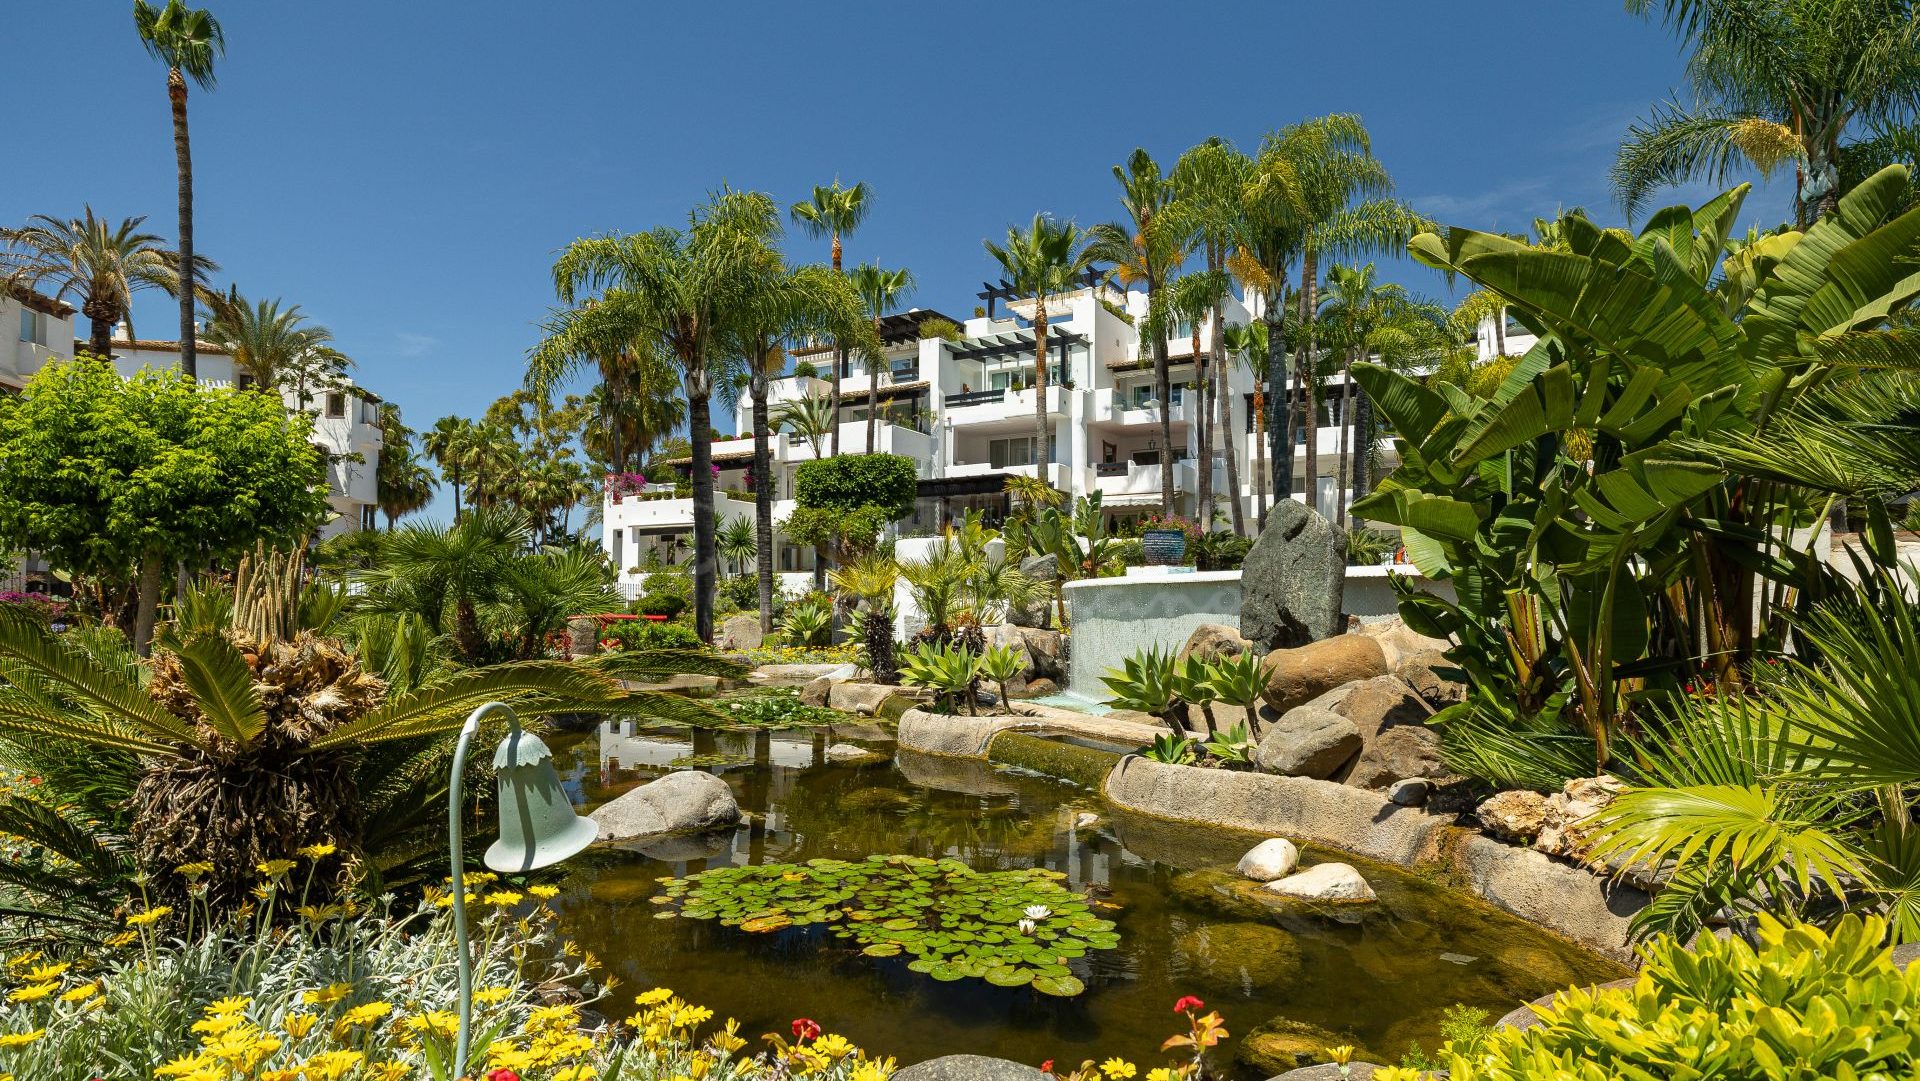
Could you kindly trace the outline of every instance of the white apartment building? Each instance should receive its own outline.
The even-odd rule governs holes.
[[[376,474],[382,442],[376,395],[347,381],[339,386],[315,392],[303,403],[291,389],[282,393],[288,408],[305,410],[314,417],[313,441],[328,457],[329,502],[336,516],[318,532],[322,539],[357,530],[375,528],[378,520]],[[73,307],[24,288],[0,288],[0,391],[16,391],[49,360],[67,360],[87,347],[86,339],[76,339]],[[129,339],[122,323],[112,337],[112,362],[124,377],[145,368],[171,368],[179,365],[179,341]],[[201,341],[196,350],[199,381],[207,386],[248,386],[225,350]]]
[[[1036,462],[1033,300],[1011,299],[1007,312],[966,319],[958,340],[919,336],[922,322],[947,316],[919,309],[882,320],[886,365],[876,380],[859,358],[849,357],[841,377],[840,453],[886,452],[910,457],[920,471],[918,507],[897,529],[902,535],[931,534],[969,509],[996,520],[1009,508],[1004,484],[1011,475],[1037,476],[1074,498],[1099,492],[1107,514],[1120,517],[1165,510],[1190,517],[1195,513],[1199,475],[1194,357],[1207,355],[1216,328],[1180,326],[1168,343],[1172,392],[1168,404],[1155,398],[1152,363],[1143,359],[1135,324],[1147,311],[1145,294],[1092,286],[1048,298],[1050,381],[1044,406],[1055,444],[1051,462]],[[638,585],[649,552],[664,562],[684,561],[691,549],[692,499],[663,490],[604,497],[603,546],[629,588]],[[771,477],[751,479],[752,435],[714,442],[717,514],[722,521],[754,515],[751,482],[771,483],[776,524],[792,512],[796,469],[833,447],[815,448],[797,434],[781,431],[770,434]],[[1250,529],[1255,517],[1255,493],[1268,483],[1257,462],[1261,442],[1251,417],[1257,379],[1249,365],[1229,356],[1227,378],[1232,418],[1226,428],[1239,464],[1239,498]],[[817,368],[819,375],[789,375],[772,383],[771,405],[827,393],[834,352],[825,345],[795,351],[795,361]],[[1322,463],[1317,503],[1331,517],[1339,438],[1338,403],[1322,402],[1315,437]],[[799,577],[813,567],[813,552],[776,534],[776,570]],[[1221,523],[1228,521],[1228,478],[1217,424],[1212,467]],[[1162,507],[1159,465],[1164,454],[1174,460],[1175,506]],[[1304,499],[1305,430],[1295,440],[1294,497]],[[1258,316],[1257,304],[1228,303],[1225,322],[1242,324]],[[751,402],[743,395],[737,407],[736,431],[752,433]],[[871,448],[867,445],[866,418],[870,408],[880,409]],[[1162,409],[1170,411],[1171,446],[1162,446]],[[1394,452],[1389,442],[1378,451],[1391,467]],[[1007,295],[990,290],[989,303]]]

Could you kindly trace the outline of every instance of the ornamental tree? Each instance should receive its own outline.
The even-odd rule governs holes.
[[[19,397],[0,399],[0,544],[37,550],[62,569],[114,582],[139,575],[139,605],[133,641],[144,653],[150,640],[163,576],[175,563],[228,559],[262,541],[292,540],[311,533],[327,515],[324,462],[311,441],[311,418],[285,410],[276,397],[204,386],[176,371],[145,371],[125,381],[104,361],[83,355],[70,362],[49,364],[33,377]]]
[[[917,493],[917,470],[912,458],[889,454],[846,455],[803,463],[796,471],[794,491],[796,508],[782,524],[783,531],[793,540],[814,545],[818,554],[832,549],[840,562],[873,546],[882,527],[912,513]],[[824,565],[816,568],[816,579],[824,579]]]

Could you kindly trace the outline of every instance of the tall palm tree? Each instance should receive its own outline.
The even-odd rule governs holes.
[[[1138,284],[1145,288],[1149,310],[1137,329],[1140,348],[1145,349],[1154,369],[1154,391],[1160,407],[1160,463],[1162,506],[1173,507],[1174,493],[1171,417],[1171,383],[1167,345],[1169,325],[1165,315],[1166,299],[1163,292],[1191,248],[1191,232],[1176,218],[1165,213],[1174,198],[1173,187],[1149,153],[1137,147],[1123,166],[1114,165],[1112,172],[1121,189],[1121,203],[1127,221],[1095,225],[1088,230],[1090,259],[1112,265],[1112,273],[1125,289]]]
[[[808,235],[816,239],[830,239],[830,265],[835,274],[843,272],[843,238],[854,232],[864,221],[871,208],[871,190],[863,181],[844,188],[836,178],[830,186],[814,186],[809,200],[795,203],[790,207],[790,216]],[[844,343],[836,342],[834,369],[831,376],[829,394],[835,419],[831,435],[832,453],[839,454],[838,416],[840,407],[840,377],[846,365],[847,351]]]
[[[1267,325],[1263,320],[1244,324],[1229,323],[1222,330],[1222,340],[1229,359],[1229,368],[1236,358],[1253,377],[1255,389],[1250,407],[1250,419],[1255,436],[1250,487],[1253,493],[1256,510],[1262,509],[1267,490],[1270,465],[1265,402],[1261,381],[1263,360],[1267,352]],[[1255,525],[1265,524],[1262,513]]]
[[[711,401],[717,386],[727,385],[725,364],[730,322],[743,317],[757,288],[780,259],[772,244],[780,228],[773,200],[762,194],[724,190],[690,213],[686,228],[659,228],[642,234],[613,234],[576,240],[563,251],[553,270],[560,302],[574,307],[556,317],[549,336],[559,339],[555,363],[539,364],[540,350],[528,375],[536,384],[549,386],[567,373],[580,350],[567,339],[606,340],[608,335],[653,342],[661,355],[672,358],[688,402],[695,553],[695,627],[702,641],[712,641],[714,596],[717,584],[714,548]],[[579,303],[598,290],[597,304]]]
[[[821,395],[807,395],[800,398],[787,400],[772,410],[770,420],[773,428],[785,428],[807,440],[817,458],[824,457],[824,444],[834,425],[834,413],[831,399]]]
[[[1032,323],[1035,336],[1035,454],[1039,474],[1045,478],[1053,458],[1052,428],[1047,419],[1047,393],[1049,378],[1047,359],[1048,297],[1072,288],[1092,261],[1087,246],[1087,235],[1072,222],[1057,223],[1048,215],[1037,212],[1026,230],[1010,226],[1004,245],[984,241],[985,250],[998,262],[1017,295],[1034,297],[1035,308]]]
[[[473,437],[475,426],[470,419],[454,416],[447,416],[439,419],[431,429],[422,436],[423,449],[438,465],[442,474],[453,488],[454,504],[454,520],[457,525],[463,516],[466,448]]]
[[[138,33],[148,52],[168,67],[167,84],[172,116],[178,185],[178,265],[186,268],[188,287],[179,291],[181,368],[190,377],[197,377],[197,360],[194,298],[197,273],[194,252],[192,168],[187,114],[188,78],[207,91],[215,86],[214,62],[224,54],[224,38],[220,25],[206,10],[189,8],[179,0],[168,0],[164,8],[156,8],[145,0],[134,0],[133,13]]]
[[[414,441],[417,434],[403,422],[399,406],[385,402],[379,412],[382,440],[376,472],[377,503],[386,517],[388,532],[393,530],[399,518],[422,509],[432,500],[435,473],[416,455]]]
[[[310,396],[308,384],[318,372],[325,383],[324,372],[343,366],[346,358],[332,348],[332,334],[326,327],[310,323],[298,304],[283,307],[280,298],[250,302],[233,287],[226,294],[208,300],[209,315],[206,336],[208,342],[230,352],[236,371],[247,376],[259,392],[270,393],[283,386],[294,390],[302,409]]]
[[[872,324],[874,333],[869,362],[869,399],[865,429],[866,453],[873,453],[880,402],[878,391],[882,374],[891,375],[879,337],[880,324],[883,317],[904,302],[917,285],[912,273],[904,268],[889,270],[881,268],[877,263],[862,263],[849,272],[849,277]]]
[[[1637,214],[1658,187],[1704,179],[1723,185],[1743,165],[1765,173],[1791,162],[1796,170],[1795,213],[1801,228],[1833,208],[1842,193],[1889,162],[1913,160],[1920,133],[1914,122],[1920,106],[1920,19],[1906,0],[1626,0],[1629,12],[1644,15],[1657,8],[1691,51],[1686,72],[1697,99],[1691,107],[1675,102],[1656,107],[1650,117],[1630,128],[1611,174],[1616,192],[1629,216]]]
[[[1370,262],[1358,268],[1336,265],[1329,269],[1327,292],[1322,302],[1320,314],[1323,326],[1329,327],[1331,342],[1340,355],[1338,466],[1336,472],[1336,523],[1345,526],[1349,479],[1352,475],[1348,459],[1350,445],[1366,436],[1364,427],[1356,425],[1356,385],[1351,378],[1352,363],[1366,359],[1373,345],[1373,336],[1396,316],[1408,310],[1412,303],[1403,287],[1395,283],[1378,283],[1376,266]],[[1368,449],[1362,446],[1360,453],[1364,456]]]
[[[13,285],[44,290],[60,300],[71,298],[90,321],[89,352],[101,358],[110,357],[113,326],[126,320],[131,338],[131,295],[146,289],[160,289],[172,293],[180,292],[177,255],[163,248],[161,237],[140,231],[145,217],[125,218],[117,227],[94,215],[89,205],[81,218],[65,219],[35,214],[24,227],[0,229],[0,276]],[[196,262],[203,271],[217,268],[202,258]]]
[[[1302,386],[1302,415],[1306,428],[1305,467],[1307,504],[1315,507],[1319,469],[1317,380],[1310,377],[1316,367],[1315,320],[1318,311],[1319,265],[1321,259],[1359,258],[1399,249],[1429,223],[1408,206],[1386,197],[1393,185],[1385,167],[1371,155],[1369,136],[1359,116],[1335,114],[1294,125],[1267,137],[1245,193],[1250,202],[1268,205],[1264,216],[1282,221],[1297,234],[1301,267],[1295,364]],[[1290,445],[1281,452],[1290,457]]]
[[[1201,380],[1200,410],[1215,409],[1230,494],[1230,520],[1236,535],[1245,536],[1244,504],[1241,495],[1224,339],[1224,305],[1231,295],[1227,272],[1229,257],[1240,248],[1245,226],[1242,192],[1251,172],[1253,161],[1225,141],[1214,137],[1182,154],[1171,175],[1176,197],[1173,215],[1189,223],[1206,261],[1207,303],[1204,315],[1210,326],[1206,377]],[[1202,457],[1203,489],[1213,494],[1204,475],[1211,472],[1211,459]],[[1213,506],[1211,500],[1202,511],[1204,528],[1211,528]]]

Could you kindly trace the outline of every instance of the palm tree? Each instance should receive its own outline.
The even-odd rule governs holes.
[[[1345,526],[1349,479],[1354,475],[1348,463],[1350,439],[1365,439],[1366,429],[1356,425],[1356,386],[1351,377],[1352,363],[1367,359],[1375,334],[1397,315],[1408,310],[1412,302],[1403,287],[1393,283],[1378,283],[1375,265],[1371,262],[1357,268],[1335,265],[1329,271],[1329,289],[1321,304],[1320,318],[1330,328],[1332,343],[1341,354],[1340,408],[1339,464],[1336,471],[1336,523]]]
[[[422,438],[423,449],[438,465],[442,474],[452,486],[454,498],[454,520],[457,525],[461,520],[464,502],[464,465],[466,446],[473,436],[474,426],[471,420],[456,416],[447,416],[439,419]]]
[[[230,352],[236,371],[245,375],[259,392],[270,393],[284,385],[296,391],[298,406],[304,409],[310,399],[310,383],[327,384],[330,372],[336,377],[349,361],[331,346],[332,334],[326,327],[309,323],[298,304],[284,307],[278,298],[250,303],[232,287],[227,294],[209,300],[208,342]]]
[[[1181,155],[1171,177],[1176,196],[1173,215],[1186,222],[1199,243],[1206,262],[1207,303],[1204,316],[1210,324],[1208,357],[1201,383],[1200,410],[1216,409],[1230,495],[1230,518],[1235,534],[1245,536],[1244,504],[1241,497],[1228,373],[1223,334],[1225,302],[1231,295],[1227,272],[1228,258],[1240,247],[1245,224],[1242,195],[1253,161],[1224,141],[1215,137]],[[1211,458],[1202,456],[1202,490],[1211,496]],[[1212,529],[1213,505],[1209,499],[1202,511],[1204,528]]]
[[[748,560],[754,559],[758,547],[755,523],[743,518],[735,518],[717,530],[717,544],[721,557],[731,561],[735,574],[744,574]]]
[[[1692,51],[1686,72],[1698,98],[1691,108],[1676,102],[1656,107],[1649,118],[1629,128],[1612,173],[1614,187],[1629,216],[1637,214],[1658,187],[1704,179],[1720,185],[1744,165],[1766,174],[1790,161],[1795,167],[1795,215],[1801,228],[1835,206],[1840,195],[1887,163],[1912,159],[1920,134],[1913,121],[1920,102],[1920,18],[1901,0],[1626,0],[1629,12],[1645,15],[1657,6]]]
[[[1292,126],[1267,137],[1245,194],[1251,202],[1269,205],[1266,217],[1287,222],[1287,228],[1297,231],[1301,264],[1295,368],[1302,378],[1303,415],[1307,430],[1305,456],[1306,502],[1315,507],[1318,472],[1318,406],[1315,380],[1308,378],[1315,365],[1315,318],[1318,311],[1319,261],[1323,258],[1357,258],[1398,249],[1429,224],[1408,206],[1385,197],[1393,185],[1383,165],[1371,155],[1369,135],[1357,115],[1335,114]]]
[[[1217,424],[1214,403],[1215,366],[1201,351],[1201,330],[1229,289],[1226,275],[1218,272],[1201,271],[1181,276],[1170,284],[1167,306],[1169,311],[1191,327],[1191,349],[1195,365],[1194,421],[1196,456],[1199,464],[1195,508],[1195,516],[1203,531],[1212,531],[1215,515],[1215,502],[1212,464]]]
[[[694,210],[685,229],[662,227],[646,233],[585,238],[569,244],[553,267],[556,290],[562,303],[576,306],[556,317],[551,335],[559,341],[553,350],[538,350],[528,377],[538,385],[550,385],[564,375],[587,342],[615,339],[650,342],[676,366],[688,404],[695,550],[695,629],[703,641],[712,641],[716,574],[714,549],[711,402],[716,387],[722,385],[730,322],[744,318],[753,293],[779,258],[771,243],[780,229],[774,204],[766,195],[725,190]],[[598,289],[597,304],[579,303]],[[539,354],[554,353],[553,363],[541,363]]]
[[[148,52],[168,67],[167,84],[172,116],[178,185],[179,254],[176,265],[186,267],[188,287],[180,290],[180,346],[183,372],[197,379],[195,312],[196,263],[194,254],[192,169],[187,114],[188,78],[207,91],[215,85],[214,63],[224,52],[224,38],[219,23],[204,9],[190,9],[179,0],[168,0],[164,8],[157,9],[145,0],[134,0],[133,13],[138,32]]]
[[[1265,402],[1260,380],[1261,367],[1254,359],[1266,357],[1268,328],[1264,320],[1245,324],[1227,324],[1222,331],[1222,339],[1228,356],[1239,360],[1254,378],[1255,390],[1250,408],[1255,437],[1253,471],[1255,475],[1249,485],[1255,496],[1256,508],[1262,507],[1268,487],[1269,466]],[[1256,525],[1263,525],[1265,516],[1261,514]]]
[[[1032,323],[1035,336],[1035,457],[1040,475],[1046,476],[1054,455],[1051,425],[1047,421],[1048,364],[1046,359],[1049,296],[1071,289],[1092,260],[1086,245],[1087,235],[1070,221],[1061,225],[1045,214],[1037,213],[1026,231],[1010,226],[1004,246],[984,241],[985,250],[998,262],[1016,294],[1034,297],[1035,308]]]
[[[126,320],[131,339],[131,297],[138,291],[157,288],[172,293],[180,292],[177,256],[161,247],[161,237],[139,231],[146,218],[126,218],[116,228],[103,218],[96,218],[88,205],[79,219],[62,219],[36,214],[24,227],[0,229],[0,274],[9,284],[43,290],[62,300],[72,298],[90,322],[89,352],[104,359],[112,356],[112,331],[115,324]],[[201,258],[195,262],[204,271],[218,268]]]
[[[874,681],[881,684],[898,683],[898,670],[893,629],[893,599],[900,570],[891,557],[878,552],[871,552],[833,571],[830,577],[835,588],[865,608],[862,624],[862,636],[868,652],[870,672]]]
[[[830,264],[835,274],[843,271],[842,241],[863,223],[871,208],[871,190],[863,181],[844,189],[837,178],[830,186],[814,186],[809,201],[794,203],[790,209],[791,219],[811,237],[831,239]],[[840,378],[846,363],[847,352],[844,343],[836,342],[834,369],[831,376],[829,396],[835,419],[831,437],[833,454],[839,452],[838,418],[840,405]]]
[[[813,451],[816,459],[824,457],[823,444],[834,425],[834,408],[830,398],[819,395],[807,395],[800,398],[787,400],[773,409],[770,420],[773,428],[785,428],[807,440]]]
[[[414,607],[436,633],[450,633],[458,653],[468,664],[484,662],[488,647],[479,614],[482,606],[498,600],[506,567],[531,548],[531,534],[525,519],[515,510],[479,506],[453,526],[417,523],[384,538],[380,562],[362,577],[374,591],[398,592],[401,586]]]
[[[416,456],[413,442],[417,433],[405,425],[397,405],[386,403],[379,408],[382,440],[376,472],[377,502],[387,519],[387,529],[391,533],[399,518],[422,509],[432,500],[435,477],[432,470]]]
[[[914,290],[916,283],[910,271],[904,268],[886,271],[875,263],[862,263],[850,272],[849,277],[865,311],[871,320],[874,332],[868,366],[869,378],[869,401],[866,420],[866,453],[874,453],[877,421],[880,404],[878,392],[882,373],[891,375],[879,337],[880,324],[883,316],[901,304]]]
[[[1089,229],[1089,257],[1095,261],[1112,264],[1112,272],[1124,289],[1139,284],[1145,288],[1149,310],[1137,329],[1139,343],[1153,363],[1155,398],[1161,403],[1160,414],[1160,463],[1162,506],[1173,507],[1174,493],[1171,417],[1171,383],[1167,346],[1168,328],[1163,290],[1191,248],[1190,234],[1178,219],[1165,214],[1173,199],[1173,187],[1152,157],[1143,149],[1135,148],[1124,167],[1116,164],[1111,171],[1121,188],[1121,205],[1127,216],[1126,223],[1102,223]]]

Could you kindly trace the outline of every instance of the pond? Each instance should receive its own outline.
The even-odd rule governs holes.
[[[1034,1064],[1117,1054],[1144,1064],[1161,1064],[1160,1042],[1176,1028],[1173,1000],[1193,993],[1224,1014],[1234,1049],[1260,1026],[1309,1026],[1380,1061],[1395,1062],[1412,1041],[1433,1048],[1444,1009],[1460,1002],[1494,1015],[1568,984],[1617,978],[1624,970],[1473,899],[1423,879],[1329,851],[1307,850],[1303,862],[1351,862],[1367,876],[1381,900],[1368,908],[1272,913],[1232,890],[1231,866],[1258,836],[1119,815],[1091,791],[1023,771],[896,750],[885,728],[869,724],[810,729],[687,731],[613,720],[556,753],[577,798],[591,807],[674,768],[702,768],[726,779],[750,822],[714,838],[678,838],[641,852],[597,848],[572,872],[558,906],[566,931],[624,982],[617,1010],[635,993],[660,985],[742,1022],[745,1034],[782,1030],[802,1016],[904,1064],[949,1053],[987,1054]],[[754,934],[704,919],[656,919],[661,882],[711,868],[828,859],[859,860],[871,854],[951,857],[980,872],[1042,867],[1063,874],[1062,887],[1091,896],[1096,914],[1117,924],[1120,945],[1070,962],[1086,991],[1068,998],[968,978],[944,982],[908,969],[908,957],[873,957],[817,926]],[[865,762],[830,762],[827,747],[851,743],[880,753]],[[1222,1058],[1223,1077],[1258,1079],[1271,1073]]]

